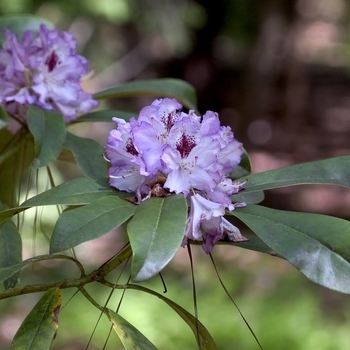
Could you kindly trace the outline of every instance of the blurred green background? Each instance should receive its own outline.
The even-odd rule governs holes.
[[[222,0],[212,1],[176,0],[82,0],[70,1],[0,0],[0,14],[35,14],[53,23],[60,29],[72,32],[78,38],[79,52],[89,58],[92,74],[84,83],[85,90],[93,92],[134,79],[151,79],[169,77],[184,79],[197,88],[199,109],[202,114],[208,109],[218,111],[223,124],[230,125],[251,156],[253,172],[350,153],[350,4],[345,0]],[[314,285],[286,262],[280,259],[234,247],[219,246],[214,249],[214,257],[226,286],[265,349],[324,349],[335,350],[349,348],[350,297]],[[257,344],[239,314],[222,289],[209,258],[196,245],[193,250],[199,318],[212,334],[220,350],[259,349]],[[158,298],[127,290],[120,311],[121,315],[136,326],[160,349],[196,349],[194,337],[184,322]],[[60,326],[54,349],[102,349],[109,330],[109,323],[103,316],[88,346],[89,339],[100,315],[82,296],[76,295],[71,299],[74,291],[64,291],[64,308],[59,317]],[[342,189],[329,186],[300,186],[296,188],[269,191],[263,204],[278,209],[319,212],[349,219],[350,194]],[[181,248],[176,257],[162,273],[168,290],[166,296],[193,313],[193,301],[190,265],[187,250]],[[11,339],[25,316],[38,299],[39,295],[28,295],[0,302],[0,349],[9,349]],[[84,244],[75,251],[89,272],[100,265],[122,246],[126,239],[122,231],[110,233],[98,240]],[[37,283],[75,276],[70,264],[59,262],[46,262],[26,269],[21,278],[21,283]],[[47,240],[56,212],[39,213],[44,223],[34,231],[30,223],[23,232],[25,241],[24,258],[47,251]],[[72,131],[98,139],[103,146],[112,123],[79,126]],[[147,97],[104,102],[103,107],[125,109],[135,112],[153,99]],[[64,162],[57,162],[54,173],[58,182],[77,175],[74,168],[68,168]],[[88,290],[103,304],[108,298],[109,290],[101,286],[89,286]],[[156,277],[144,284],[163,294],[162,281]],[[118,349],[122,346],[113,332],[105,349]],[[121,294],[115,291],[108,305],[114,309],[118,304]],[[36,213],[28,211],[26,219],[34,218]]]

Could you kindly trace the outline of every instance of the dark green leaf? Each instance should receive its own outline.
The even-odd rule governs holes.
[[[28,315],[18,330],[11,345],[11,350],[47,350],[51,349],[54,340],[57,332],[58,324],[58,315],[60,310],[62,297],[60,289],[54,288],[47,291]]]
[[[246,192],[245,189],[237,194],[232,196],[231,197],[232,202],[244,202],[248,204],[257,204],[263,201],[265,196],[263,191],[250,192]]]
[[[124,194],[111,188],[108,184],[108,178],[93,179],[88,177],[81,177],[66,182],[40,194],[33,197],[21,204],[21,207],[28,207],[50,205],[77,205],[88,204],[95,200],[110,194]]]
[[[84,115],[78,118],[71,123],[86,122],[113,122],[112,118],[115,117],[123,119],[127,121],[132,117],[134,117],[137,115],[134,113],[129,112],[114,110],[99,110]]]
[[[160,294],[152,290],[139,285],[129,284],[128,283],[127,288],[142,291],[155,296],[162,300],[176,312],[189,326],[193,332],[197,340],[198,336],[197,334],[199,331],[201,350],[216,350],[217,348],[215,343],[213,339],[208,331],[201,322],[192,315],[187,311],[177,304],[171,300]]]
[[[8,123],[8,119],[9,119],[7,114],[1,104],[0,106],[0,130],[6,127],[7,127]]]
[[[230,213],[241,220],[252,230],[274,251],[280,256],[285,258],[307,277],[316,283],[337,291],[350,294],[350,285],[349,281],[350,269],[350,224],[348,221],[328,216],[317,214],[291,212],[275,210],[256,205],[252,205],[245,208],[235,210]]]
[[[315,161],[276,169],[250,175],[242,179],[243,182],[246,178],[248,181],[244,188],[246,188],[245,192],[252,192],[265,190],[295,185],[308,184],[332,184],[346,187],[350,187],[350,156],[342,156],[319,161]]]
[[[196,92],[193,86],[183,80],[177,79],[163,78],[165,79],[147,80],[133,81],[122,84],[94,94],[94,99],[105,99],[136,96],[141,95],[146,95],[158,97],[168,97],[177,99],[182,104],[189,109],[197,110]]]
[[[0,229],[0,268],[11,266],[21,262],[22,260],[22,242],[20,234],[17,229],[16,225],[12,221],[8,220]],[[9,278],[4,283],[6,289],[13,288],[16,284],[19,277],[19,272]]]
[[[0,200],[8,207],[19,205],[16,201],[18,197],[14,194],[18,192],[18,185],[22,176],[24,171],[29,167],[33,160],[34,156],[34,146],[32,134],[21,129],[13,136],[8,130],[4,129],[0,131]]]
[[[20,37],[25,31],[29,30],[33,31],[34,35],[38,33],[39,31],[40,24],[44,24],[50,29],[54,28],[53,24],[46,20],[32,15],[6,15],[0,17],[0,44],[5,40],[5,36],[3,32],[3,28],[7,28]]]
[[[92,139],[79,137],[67,132],[67,136],[64,145],[64,147],[71,151],[73,154],[79,167],[84,175],[93,178],[99,178],[106,177],[108,172],[108,164],[106,160],[102,157],[104,150],[102,146],[96,141]]]
[[[106,196],[95,201],[88,205],[76,209],[65,211],[58,219],[52,235],[50,247],[50,254],[72,248],[82,243],[99,237],[118,227],[131,217],[137,206],[129,202],[114,195],[115,196]]]
[[[185,197],[182,195],[174,195],[164,198],[149,198],[143,202],[138,206],[133,218],[128,224],[127,229],[133,253],[132,269],[131,273],[134,281],[140,281],[145,280],[153,276],[163,269],[166,264],[171,260],[180,246],[184,236],[185,232],[188,208]]]
[[[126,198],[129,194],[115,190],[109,187],[107,178],[99,179],[94,179],[86,177],[74,179],[66,182],[40,194],[31,198],[28,200],[22,203],[20,207],[8,209],[0,212],[0,225],[5,221],[14,215],[27,209],[35,206],[56,205],[81,205],[88,204],[95,200],[103,197],[107,195],[116,195],[122,198]]]
[[[33,164],[33,168],[39,168],[47,165],[56,159],[61,152],[66,135],[66,127],[62,115],[45,111],[40,108],[31,106],[28,111],[28,127],[34,138],[35,142],[35,157]]]
[[[140,332],[132,325],[122,317],[118,314],[109,309],[106,309],[105,313],[113,325],[113,328],[117,334],[123,344],[123,345],[126,350],[157,350],[157,348]]]
[[[66,256],[67,255],[41,255],[22,261],[21,263],[3,268],[0,269],[0,283],[4,282],[6,280],[15,274],[23,268],[29,264],[34,263],[39,261],[55,259],[66,259],[71,260],[71,258]]]

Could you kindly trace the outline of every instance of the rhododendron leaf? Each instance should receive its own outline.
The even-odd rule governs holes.
[[[242,209],[238,208],[231,213],[246,224],[253,231],[278,255],[286,259],[312,281],[328,288],[344,293],[350,294],[350,286],[348,279],[350,272],[350,251],[348,242],[350,238],[350,222],[345,220],[329,216],[317,214],[282,211],[255,205],[252,205]]]
[[[245,186],[245,192],[252,192],[296,185],[307,184],[330,184],[342,186],[350,188],[350,156],[341,156],[323,160],[304,163],[285,167],[253,174],[241,179],[243,182],[246,178],[248,180]]]
[[[107,195],[116,194],[121,196],[126,195],[109,187],[107,178],[93,179],[89,177],[81,177],[66,182],[29,199],[21,204],[21,207],[27,207],[49,205],[78,205],[87,204],[97,199]]]
[[[34,169],[46,166],[56,159],[61,152],[66,135],[66,127],[62,115],[45,111],[37,107],[31,106],[28,111],[28,123],[29,129],[33,136],[35,141],[35,158],[33,164]]]
[[[4,210],[0,212],[0,225],[5,221],[14,215],[27,209],[35,206],[54,205],[79,205],[88,204],[95,200],[108,195],[115,195],[123,199],[129,196],[127,193],[118,191],[109,187],[107,178],[95,179],[83,177],[68,181],[51,189],[29,199],[21,204],[21,206]]]
[[[49,290],[45,293],[27,316],[17,332],[11,345],[11,350],[47,350],[51,349],[54,340],[58,329],[58,316],[61,306],[62,294],[59,288],[54,288]]]
[[[0,106],[0,130],[4,128],[8,125],[8,116],[6,112],[2,106],[1,104]]]
[[[193,86],[186,82],[180,79],[162,78],[164,79],[150,80],[144,80],[127,82],[122,84],[97,93],[93,95],[93,99],[104,99],[126,97],[145,95],[160,97],[164,97],[175,98],[187,108],[197,110],[196,92]]]
[[[125,350],[157,350],[157,348],[139,331],[131,324],[118,314],[109,309],[106,309],[105,313],[108,318],[113,324],[113,328],[120,339],[123,345]]]
[[[72,248],[82,243],[99,237],[118,227],[131,217],[136,209],[135,205],[117,196],[105,196],[85,206],[63,212],[58,219],[51,238],[50,247],[50,253],[54,253]]]
[[[20,37],[25,31],[30,30],[34,33],[34,37],[39,32],[39,28],[41,24],[45,24],[49,29],[53,29],[54,25],[50,22],[45,19],[41,18],[31,15],[6,15],[0,17],[0,28],[8,28],[12,32]],[[5,36],[2,30],[0,32],[0,44],[5,40]]]
[[[73,154],[79,167],[84,175],[93,178],[101,178],[107,175],[108,171],[108,164],[102,156],[104,150],[102,146],[96,141],[92,139],[79,137],[68,132],[67,131],[67,135],[64,147],[71,151]]]
[[[16,225],[9,219],[0,229],[0,268],[2,268],[14,265],[22,261],[22,243],[21,236],[17,229]],[[5,289],[13,288],[16,284],[19,278],[19,274],[18,272],[4,281]]]
[[[127,229],[133,253],[132,269],[131,273],[134,281],[142,281],[150,278],[162,270],[165,266],[173,257],[180,246],[184,237],[188,210],[186,199],[181,193],[180,195],[174,195],[164,198],[150,198],[141,203],[137,208],[132,219],[128,224]]]
[[[66,256],[68,255],[53,255],[49,254],[51,255],[39,255],[35,257],[27,259],[17,264],[2,268],[0,268],[0,283],[4,282],[5,281],[12,276],[18,272],[24,267],[32,263],[45,260],[61,259],[65,259],[70,258]]]
[[[99,110],[84,115],[73,121],[72,123],[85,122],[115,122],[111,119],[115,117],[120,118],[129,121],[131,117],[135,117],[135,113],[128,112],[116,110]]]
[[[244,202],[247,204],[257,204],[263,201],[265,197],[264,193],[263,191],[249,192],[243,190],[240,192],[232,196],[231,197],[232,202]]]

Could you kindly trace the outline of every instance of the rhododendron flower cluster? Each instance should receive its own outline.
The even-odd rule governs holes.
[[[235,139],[230,127],[221,126],[217,112],[208,111],[201,117],[191,110],[187,113],[182,111],[182,105],[173,98],[156,99],[150,106],[146,106],[141,110],[137,119],[133,118],[128,122],[122,119],[113,118],[118,127],[110,132],[105,149],[106,160],[110,161],[109,176],[110,185],[120,190],[135,193],[135,203],[139,203],[152,196],[166,196],[173,192],[177,194],[182,193],[187,199],[190,208],[183,246],[187,243],[188,239],[197,240],[202,239],[205,252],[210,253],[217,241],[226,237],[233,241],[239,241],[246,240],[241,234],[238,229],[223,217],[226,210],[232,210],[238,206],[244,206],[244,203],[232,203],[230,196],[237,193],[243,188],[243,184],[231,180],[226,174],[240,163],[242,152],[242,144]]]
[[[81,114],[85,113],[98,106],[98,102],[92,99],[91,94],[84,92],[80,85],[82,77],[88,70],[88,61],[82,56],[76,54],[77,41],[72,34],[65,32],[59,33],[57,29],[49,30],[45,25],[41,25],[38,36],[34,37],[32,31],[25,32],[21,43],[10,30],[4,29],[6,38],[0,51],[0,101],[8,112],[25,121],[25,115],[26,109],[22,106],[34,104],[48,110],[52,110],[62,113],[67,123]]]

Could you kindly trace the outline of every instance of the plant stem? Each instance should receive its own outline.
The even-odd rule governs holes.
[[[130,245],[128,247],[102,265],[96,270],[92,271],[90,274],[81,276],[81,277],[73,279],[67,279],[60,281],[48,283],[41,284],[37,284],[29,285],[21,287],[13,288],[0,292],[0,300],[20,295],[28,294],[32,293],[43,292],[55,287],[62,289],[72,288],[75,287],[81,290],[86,284],[97,281],[103,279],[106,275],[112,271],[117,267],[124,261],[130,257],[132,252]]]

